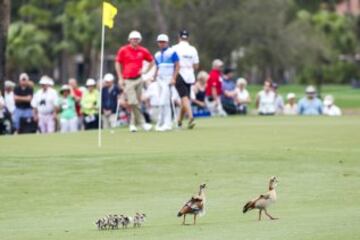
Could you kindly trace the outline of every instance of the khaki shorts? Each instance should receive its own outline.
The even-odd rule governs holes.
[[[124,92],[129,105],[136,105],[140,104],[141,100],[142,91],[143,87],[143,82],[141,77],[137,79],[126,79],[125,82],[125,87]]]

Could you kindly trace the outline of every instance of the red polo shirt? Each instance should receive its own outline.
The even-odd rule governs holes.
[[[206,89],[206,96],[212,96],[212,88],[215,88],[218,95],[221,95],[222,93],[221,73],[219,69],[218,70],[212,69],[209,74],[209,78],[207,82]]]
[[[116,61],[121,64],[122,70],[122,74],[124,79],[135,78],[139,77],[141,75],[141,71],[143,66],[143,61],[145,61],[149,62],[153,61],[153,57],[149,51],[145,48],[141,46],[136,47],[138,48],[134,48],[129,44],[120,48],[117,54]]]

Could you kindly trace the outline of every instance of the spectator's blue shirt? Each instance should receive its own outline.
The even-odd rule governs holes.
[[[102,91],[102,110],[110,110],[113,112],[111,113],[116,113],[118,100],[118,96],[121,94],[120,90],[118,86],[115,85],[110,88],[108,87],[103,88]]]
[[[223,95],[221,97],[222,102],[233,102],[233,98],[226,97],[224,94],[225,91],[231,91],[235,90],[236,86],[236,85],[234,81],[230,79],[226,80],[225,79],[222,81],[222,85]]]
[[[322,110],[323,108],[321,100],[317,98],[311,99],[307,99],[309,98],[305,97],[301,99],[298,104],[298,111],[299,115],[320,115],[322,114]]]
[[[158,68],[158,77],[161,78],[167,79],[172,77],[175,69],[175,65],[178,61],[179,63],[179,58],[176,52],[171,48],[167,48],[157,52],[155,55],[155,61]]]

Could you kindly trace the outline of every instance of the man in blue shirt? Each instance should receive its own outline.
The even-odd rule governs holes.
[[[316,88],[312,86],[308,86],[306,89],[306,96],[299,101],[298,106],[298,114],[301,115],[309,115],[314,116],[321,115],[323,107],[322,102],[319,98],[316,97]]]
[[[109,73],[104,76],[104,86],[102,90],[102,97],[103,127],[106,128],[115,128],[117,123],[117,118],[116,114],[118,105],[119,98],[121,93],[119,88],[118,86],[114,84],[115,77],[111,74]]]
[[[156,131],[167,131],[172,129],[172,114],[171,107],[173,106],[172,102],[171,91],[176,81],[177,76],[179,72],[180,65],[179,64],[179,58],[177,54],[173,49],[169,47],[169,39],[167,35],[163,34],[158,36],[157,41],[160,50],[155,54],[156,71],[155,76],[159,86],[159,108],[160,106],[159,116],[157,120]],[[175,111],[175,109],[172,110]]]
[[[226,68],[224,71],[222,86],[223,94],[221,97],[221,101],[224,109],[227,114],[229,115],[233,115],[237,113],[237,109],[234,101],[236,93],[235,91],[236,87],[236,85],[234,79],[233,80],[234,74],[234,70],[230,68]]]

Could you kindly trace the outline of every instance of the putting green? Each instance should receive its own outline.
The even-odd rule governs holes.
[[[97,132],[92,132],[64,135],[59,134],[44,136],[39,135],[0,137],[0,235],[2,240],[15,239],[39,240],[60,239],[74,240],[131,239],[211,240],[220,239],[262,239],[321,240],[360,239],[360,131],[360,117],[325,118],[297,117],[293,118],[281,117],[237,117],[200,120],[195,131],[175,131],[167,133],[128,133],[126,129],[116,130],[114,134],[104,130],[102,150],[97,148]],[[257,211],[252,211],[243,216],[242,207],[246,201],[266,191],[268,178],[275,174],[279,179],[277,203],[268,209],[270,214],[281,219],[272,222],[264,217],[262,222],[257,222]],[[207,214],[198,220],[198,225],[181,226],[181,220],[175,216],[180,207],[194,193],[202,182],[207,182]],[[97,231],[95,224],[96,219],[108,214],[121,213],[132,215],[137,211],[144,212],[149,216],[143,228],[112,231]]]

